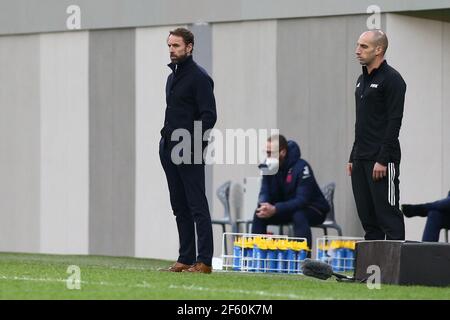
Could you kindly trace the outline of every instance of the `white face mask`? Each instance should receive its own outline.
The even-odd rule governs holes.
[[[273,175],[277,173],[279,168],[279,160],[276,158],[269,157],[271,158],[267,158],[264,163],[261,164],[257,167],[261,170],[262,175]]]

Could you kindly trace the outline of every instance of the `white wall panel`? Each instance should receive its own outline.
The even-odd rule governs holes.
[[[88,253],[88,221],[89,207],[88,200],[89,186],[88,127],[88,32],[45,34],[41,35],[40,67],[41,109],[40,117],[41,121],[41,214],[40,218],[41,232],[41,252],[54,253]]]
[[[167,65],[170,61],[166,42],[169,31],[175,27],[143,28],[136,30],[136,211],[135,252],[136,256],[169,259],[176,259],[178,255],[178,234],[174,216],[170,205],[168,188],[164,172],[159,159],[159,151],[160,130],[163,125],[166,105],[165,100],[165,86],[170,70]]]
[[[442,22],[424,19],[388,14],[387,19],[387,34],[390,42],[387,54],[387,61],[401,73],[407,84],[407,89],[403,122],[400,134],[400,139],[402,150],[402,157],[400,179],[400,203],[418,203],[439,199],[443,194],[442,186],[443,164],[442,108],[443,90],[442,76],[443,68],[442,33]],[[425,219],[421,218],[405,218],[407,240],[421,240]]]

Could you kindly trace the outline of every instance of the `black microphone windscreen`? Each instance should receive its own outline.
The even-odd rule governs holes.
[[[333,275],[333,271],[331,266],[326,263],[316,260],[309,259],[305,259],[302,263],[302,271],[304,275],[314,277],[319,279],[326,280],[332,276]]]

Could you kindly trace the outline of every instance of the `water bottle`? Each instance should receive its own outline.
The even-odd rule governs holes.
[[[339,250],[340,248],[340,241],[334,240],[332,240],[330,244],[329,255],[330,253],[331,259],[331,264],[333,271],[338,272],[336,271],[340,271],[340,264],[341,254]]]
[[[242,259],[241,261],[242,255],[242,245],[239,238],[234,242],[233,251],[233,270],[237,271],[241,271],[242,267],[241,265]]]
[[[286,257],[288,265],[287,267],[288,273],[296,273],[297,271],[297,251],[296,251],[292,248],[291,248],[287,250]]]
[[[277,254],[278,252],[276,243],[271,239],[267,241],[267,245],[266,264],[266,272],[276,272],[277,270],[278,265],[277,260]]]
[[[287,273],[287,249],[286,244],[284,240],[280,240],[278,243],[277,258],[277,272],[280,273]]]
[[[254,239],[250,238],[246,241],[244,249],[244,259],[245,261],[244,266],[246,267],[247,271],[253,271],[253,240]]]
[[[259,240],[254,246],[253,253],[254,259],[253,263],[254,271],[259,272],[265,272],[265,261],[267,254],[267,246],[264,240]]]

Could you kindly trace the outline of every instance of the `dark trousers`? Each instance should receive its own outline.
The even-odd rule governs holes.
[[[310,249],[312,245],[312,239],[311,230],[310,226],[321,224],[325,219],[325,214],[322,214],[315,209],[311,208],[303,208],[296,211],[291,212],[282,214],[275,213],[272,217],[268,218],[260,218],[255,214],[253,219],[252,228],[252,233],[257,234],[267,234],[267,225],[275,225],[288,224],[293,223],[294,229],[294,236],[299,237],[306,238]]]
[[[365,240],[405,240],[405,228],[403,215],[399,209],[399,164],[389,163],[388,168],[387,176],[380,180],[374,181],[372,177],[375,161],[354,161],[351,178],[353,191],[359,218],[365,231]]]
[[[439,236],[441,228],[450,228],[450,196],[447,198],[433,202],[424,204],[424,206],[428,212],[427,216],[427,220],[424,231],[422,241],[433,242],[439,241]]]
[[[171,148],[164,143],[164,139],[161,139],[159,152],[161,163],[165,172],[169,189],[171,206],[176,219],[180,245],[178,262],[185,264],[192,264],[195,262],[202,262],[211,267],[213,252],[213,237],[211,219],[207,199],[205,193],[205,173],[203,164],[183,164],[175,165],[171,159]],[[197,233],[198,254],[196,258],[196,245],[195,230]]]

